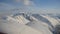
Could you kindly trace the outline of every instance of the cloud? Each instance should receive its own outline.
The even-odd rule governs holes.
[[[19,2],[22,0],[15,0],[13,1]]]
[[[37,12],[40,13],[38,12],[43,13],[60,13],[60,9],[43,9],[41,7],[39,11],[39,8]]]
[[[30,5],[30,0],[24,0],[24,4],[26,5]]]
[[[24,0],[24,5],[30,6],[34,6],[35,5],[33,1],[29,0]]]
[[[14,0],[15,2],[23,4],[27,6],[35,5],[33,1],[29,0]]]
[[[30,0],[13,0],[19,3],[20,2],[21,2],[25,5],[29,5],[30,4]]]
[[[17,11],[20,12],[20,11],[24,11],[24,12],[26,11],[26,12],[31,12],[35,10],[35,7],[34,7],[35,5],[33,1],[30,1],[30,0],[13,0],[13,3],[12,4],[8,4],[8,3],[5,4],[5,3],[2,5],[2,7],[0,6],[1,7],[0,9],[1,11],[5,12],[5,11],[8,11],[8,12],[14,12],[15,11],[17,12]],[[17,3],[17,2],[19,2]],[[12,5],[12,4],[14,4]],[[1,8],[3,8],[1,9]],[[16,3],[16,4],[15,3]],[[6,5],[7,4],[7,5]],[[18,6],[17,6],[18,5]]]

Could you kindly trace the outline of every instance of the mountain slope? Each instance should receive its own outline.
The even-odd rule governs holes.
[[[39,14],[33,14],[29,15],[31,14],[21,13],[16,13],[18,14],[14,14],[10,16],[2,17],[2,20],[0,20],[1,24],[0,22],[1,26],[0,24],[0,30],[7,33],[12,34],[53,34],[54,29],[55,31],[54,27],[59,24],[59,21],[56,19],[50,16]]]

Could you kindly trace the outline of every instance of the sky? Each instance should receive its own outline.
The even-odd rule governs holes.
[[[0,12],[6,12],[6,10],[8,14],[8,12],[12,12],[15,11],[16,12],[20,10],[21,11],[28,12],[41,13],[60,13],[60,0],[0,0]]]

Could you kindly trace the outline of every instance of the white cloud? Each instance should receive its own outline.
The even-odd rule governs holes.
[[[35,5],[33,1],[28,0],[24,0],[24,5],[30,6],[34,6]]]
[[[16,2],[21,3],[27,6],[35,5],[33,1],[27,0],[13,0]]]
[[[15,0],[16,2],[20,2],[25,5],[29,5],[30,4],[30,0]]]
[[[39,11],[39,8],[37,12],[40,13],[38,12],[43,13],[60,13],[60,10],[58,9],[43,9],[41,7]]]
[[[30,0],[24,0],[24,4],[26,5],[30,5]]]

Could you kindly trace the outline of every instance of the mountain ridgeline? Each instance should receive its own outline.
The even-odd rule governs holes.
[[[23,28],[35,29],[36,31],[42,32],[43,34],[60,34],[60,20],[57,20],[60,19],[59,16],[52,16],[52,15],[48,15],[48,14],[27,14],[27,13],[17,13],[17,14],[14,14],[10,16],[5,16],[5,17],[2,17],[2,19],[6,20],[7,21],[6,24],[9,24],[9,27],[12,27],[13,26],[13,27],[16,27],[18,29],[18,31],[17,31],[19,33],[19,31],[23,34],[26,33],[27,34],[27,31],[30,33],[29,31]],[[14,33],[15,34],[14,32],[14,30],[12,30],[12,28],[11,29],[10,31],[9,28],[5,26],[5,27],[3,27],[5,25],[1,26],[1,29],[3,27],[3,30],[6,31],[7,33],[9,33],[9,34]],[[22,28],[22,30],[19,30],[19,28]],[[6,28],[7,30],[4,30],[4,28]],[[2,23],[3,25],[4,23]],[[10,26],[12,24],[12,26]],[[14,24],[15,26],[13,26]],[[26,30],[26,32],[24,32]],[[8,30],[9,32],[7,32]],[[31,34],[33,34],[32,32]],[[35,32],[34,30],[33,31]],[[19,24],[21,24],[19,25]],[[15,32],[17,32],[15,31]],[[8,26],[8,25],[7,25]],[[18,27],[18,28],[17,27]],[[12,32],[11,32],[12,31]],[[22,32],[21,32],[22,31]],[[11,32],[11,33],[10,32]],[[41,34],[41,33],[40,34]]]

